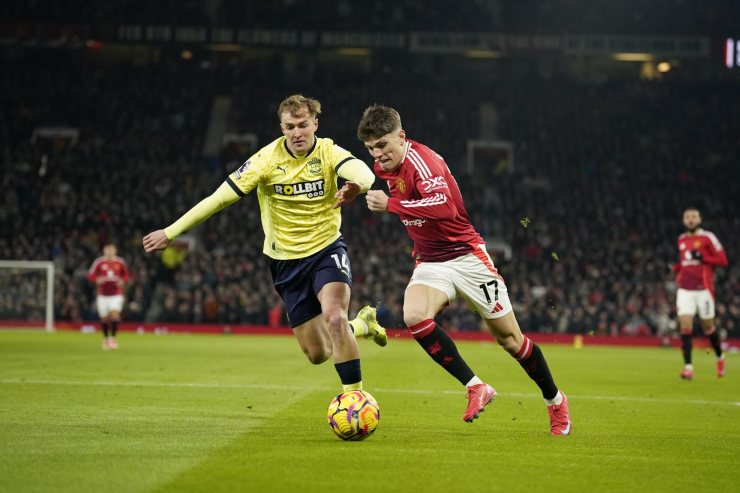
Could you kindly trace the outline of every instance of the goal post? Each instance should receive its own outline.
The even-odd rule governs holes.
[[[0,300],[2,304],[0,308],[0,326],[9,325],[8,321],[2,319],[10,319],[10,324],[14,321],[22,323],[25,327],[43,327],[47,331],[54,331],[54,262],[48,261],[0,260]]]

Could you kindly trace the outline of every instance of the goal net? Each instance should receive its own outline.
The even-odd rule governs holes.
[[[50,261],[36,261],[0,260],[0,328],[44,328],[48,331],[54,331],[54,264]]]

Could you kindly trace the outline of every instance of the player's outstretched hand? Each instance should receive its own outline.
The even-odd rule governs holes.
[[[701,261],[703,260],[703,256],[701,252],[698,250],[694,250],[690,252],[693,259]]]
[[[337,200],[332,208],[338,208],[343,206],[353,201],[361,191],[361,188],[359,184],[349,181],[347,181],[340,190],[336,191],[335,197]]]
[[[388,197],[384,191],[380,190],[368,190],[366,198],[367,204],[369,209],[374,212],[383,212],[387,211]]]
[[[163,250],[169,245],[170,241],[165,234],[164,230],[160,229],[152,232],[147,235],[143,238],[143,246],[146,253],[150,253],[156,250]]]

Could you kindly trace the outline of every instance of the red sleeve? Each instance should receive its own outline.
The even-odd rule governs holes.
[[[418,200],[403,200],[391,197],[388,202],[388,211],[393,213],[400,214],[423,219],[431,219],[435,220],[442,219],[449,219],[453,218],[457,215],[457,211],[448,193],[437,192]]]
[[[434,163],[427,172],[431,176],[424,181],[417,171],[414,175],[414,186],[422,198],[413,200],[402,200],[398,198],[391,197],[388,202],[388,212],[424,219],[430,219],[434,220],[455,218],[458,213],[444,176],[438,163]]]
[[[98,260],[94,261],[88,272],[86,277],[89,282],[95,282],[97,277],[97,274]]]
[[[702,262],[709,265],[717,267],[726,267],[728,264],[728,259],[724,250],[720,250],[718,251],[710,244],[708,251],[703,255]]]
[[[725,251],[716,236],[710,232],[706,232],[706,236],[709,241],[705,243],[706,247],[701,249],[702,257],[702,263],[708,265],[715,267],[724,267],[728,265],[728,260]]]

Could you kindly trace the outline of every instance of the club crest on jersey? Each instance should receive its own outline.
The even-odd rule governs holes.
[[[695,240],[694,243],[694,247],[695,249],[699,249],[701,246],[701,241],[697,240]]]
[[[235,179],[238,180],[240,179],[241,173],[243,173],[248,169],[251,164],[251,160],[247,160],[236,170],[235,175]]]
[[[291,184],[278,184],[272,185],[276,194],[287,196],[305,195],[309,198],[319,197],[324,195],[324,179],[308,182],[302,182]]]
[[[424,192],[426,193],[443,188],[448,188],[443,176],[434,176],[429,179],[421,182],[424,187]]]
[[[320,159],[316,157],[306,163],[306,167],[307,166],[310,173],[313,174],[317,175],[322,174],[322,170],[321,161]]]
[[[406,190],[406,186],[405,182],[401,179],[400,178],[396,180],[396,186],[398,190],[402,193],[404,193]]]

